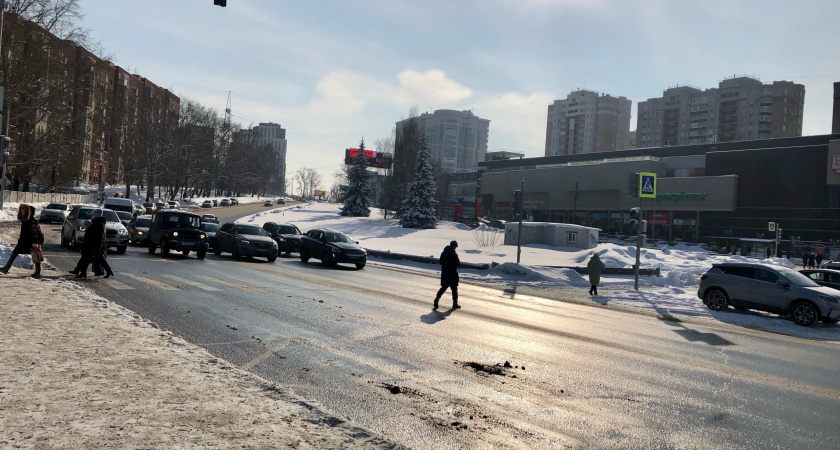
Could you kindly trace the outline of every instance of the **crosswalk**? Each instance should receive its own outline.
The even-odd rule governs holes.
[[[127,281],[130,280],[134,282],[130,284],[114,279],[102,279],[98,280],[99,283],[116,290],[132,290],[148,288],[170,291],[180,290],[193,288],[207,292],[219,292],[224,290],[212,285],[219,285],[241,289],[253,292],[259,292],[260,288],[255,287],[225,279],[207,276],[197,275],[202,281],[193,280],[169,274],[157,274],[153,276],[122,272],[118,274]]]

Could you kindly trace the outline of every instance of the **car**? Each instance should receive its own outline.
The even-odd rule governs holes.
[[[149,244],[148,249],[149,253],[154,254],[156,249],[160,247],[161,255],[167,256],[171,251],[179,251],[187,257],[191,251],[195,251],[198,259],[204,259],[209,245],[206,233],[201,230],[201,218],[196,214],[187,211],[173,210],[161,210],[153,214],[149,231]]]
[[[144,245],[148,243],[149,230],[151,223],[151,215],[136,216],[128,225],[127,227],[129,234],[130,241],[135,245]]]
[[[291,252],[299,252],[300,250],[302,233],[298,227],[292,224],[282,223],[266,222],[262,227],[268,234],[278,244],[278,256],[281,252],[289,256]]]
[[[207,236],[209,248],[215,248],[215,240],[216,232],[220,229],[221,225],[217,221],[213,222],[202,220],[201,226],[201,230],[204,231]]]
[[[273,202],[270,200],[265,200],[264,205],[265,207],[269,207],[273,206]]]
[[[136,216],[132,213],[127,212],[123,211],[115,211],[120,220],[121,223],[125,226]]]
[[[840,294],[831,288],[818,285],[813,279],[791,269],[755,263],[721,263],[715,265],[701,276],[698,294],[708,308],[717,311],[726,310],[730,305],[739,310],[754,309],[782,315],[790,317],[797,325],[810,326],[819,321],[829,324],[836,324],[840,319]]]
[[[263,229],[256,225],[231,223],[225,223],[216,233],[214,250],[214,254],[218,256],[223,252],[230,252],[235,260],[243,256],[265,256],[269,262],[274,262],[278,256],[277,244]]]
[[[180,210],[180,204],[176,201],[167,201],[168,208],[171,209]]]
[[[821,286],[829,287],[836,290],[840,290],[840,270],[832,269],[808,269],[798,271]]]
[[[108,248],[115,247],[118,253],[122,254],[126,251],[129,241],[128,231],[117,212],[109,209],[102,209],[102,214],[106,220],[106,244]]]
[[[115,211],[120,211],[127,212],[134,215],[135,211],[135,204],[131,199],[112,197],[105,200],[102,206],[103,208],[108,209]]]
[[[42,211],[39,218],[39,222],[64,222],[64,221],[68,215],[71,208],[69,204],[65,203],[49,203]]]
[[[219,205],[223,207],[230,206],[231,204],[229,199],[225,198],[226,199],[222,199],[219,203]]]
[[[285,204],[285,200],[283,198],[279,198],[276,200],[276,204]]]
[[[107,247],[115,247],[118,253],[123,253],[126,251],[129,239],[127,230],[113,210],[100,208],[95,206],[83,205],[74,205],[68,215],[62,227],[60,238],[62,246],[69,246],[74,249],[79,248],[82,243],[86,229],[89,227],[94,214],[97,210],[106,220],[106,235]]]
[[[202,203],[201,208],[212,208],[213,206],[213,202],[210,200],[206,200]]]
[[[219,223],[219,222],[217,218],[214,214],[204,214],[201,216],[202,222],[209,221],[210,221],[214,223]]]
[[[156,208],[154,203],[149,202],[145,202],[144,201],[143,206],[145,209],[145,214],[151,214],[155,212]]]
[[[156,210],[158,211],[162,210],[167,209],[167,204],[164,202],[160,201],[155,203]]]
[[[367,251],[360,246],[347,235],[338,231],[324,228],[310,229],[301,237],[300,258],[305,264],[311,258],[319,259],[324,266],[333,267],[340,263],[354,263],[357,269],[362,269],[366,266]]]
[[[820,268],[827,269],[836,270],[840,270],[840,262],[836,261],[828,261],[820,264]]]

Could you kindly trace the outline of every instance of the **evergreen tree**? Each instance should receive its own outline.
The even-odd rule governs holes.
[[[436,221],[434,207],[434,199],[436,188],[433,170],[430,160],[430,151],[424,132],[420,138],[420,148],[417,154],[415,172],[415,177],[410,183],[402,204],[402,211],[400,217],[400,226],[407,228],[416,228],[431,229],[436,227]]]
[[[364,154],[365,148],[363,138],[359,146],[359,152],[353,160],[347,171],[347,187],[343,206],[339,215],[345,216],[358,217],[370,217],[370,196],[371,192],[370,179],[370,175],[367,169],[367,161]]]

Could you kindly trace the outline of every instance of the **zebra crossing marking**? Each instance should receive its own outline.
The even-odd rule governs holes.
[[[175,275],[165,274],[163,276],[172,280],[201,289],[208,291],[217,292],[222,290],[220,289],[197,282],[176,276]]]
[[[143,277],[134,274],[126,273],[123,274],[127,276],[141,282],[146,283],[159,288],[163,290],[178,290],[178,288],[174,286],[157,281],[149,278]]]

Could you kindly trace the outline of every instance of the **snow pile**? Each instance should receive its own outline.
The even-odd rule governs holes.
[[[12,202],[4,202],[2,211],[0,211],[0,222],[17,222],[17,214],[20,203]],[[36,217],[50,202],[39,202],[37,203],[28,203],[30,206],[35,206],[36,210]]]

